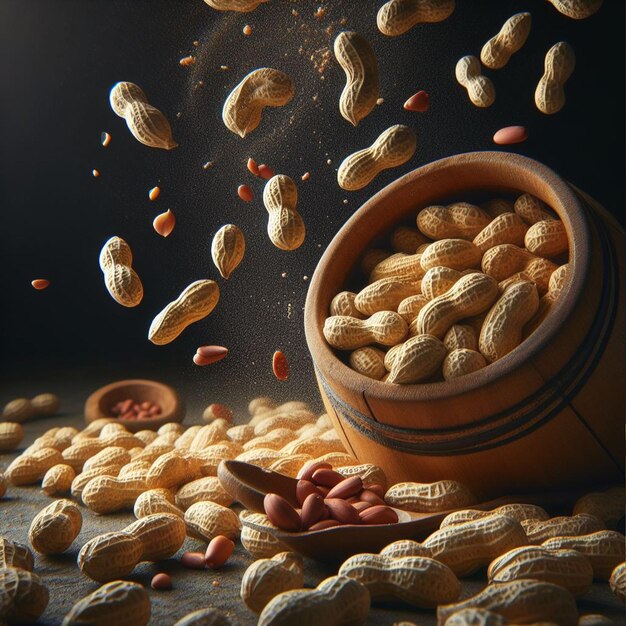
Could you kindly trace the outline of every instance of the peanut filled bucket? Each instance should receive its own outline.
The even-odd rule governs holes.
[[[355,213],[329,245],[314,274],[306,305],[306,334],[324,404],[348,450],[359,459],[381,466],[391,482],[431,482],[444,477],[463,482],[480,497],[495,497],[506,493],[550,490],[620,480],[624,469],[623,423],[624,395],[612,382],[624,374],[624,297],[619,277],[624,270],[624,234],[602,207],[540,163],[515,154],[479,152],[445,158],[410,172],[376,194]]]

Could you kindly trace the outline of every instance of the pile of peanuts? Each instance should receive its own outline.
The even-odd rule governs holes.
[[[111,416],[121,419],[148,419],[161,414],[162,409],[158,402],[144,401],[139,403],[131,398],[127,398],[114,404],[110,410]]]
[[[74,544],[84,523],[88,523],[87,509],[102,516],[131,508],[137,520],[123,528],[89,538],[78,550],[77,565],[83,574],[103,585],[74,605],[63,623],[103,623],[113,606],[132,617],[132,625],[148,624],[151,598],[142,584],[124,581],[142,561],[159,562],[179,555],[181,565],[195,569],[217,569],[229,560],[238,539],[255,561],[241,575],[241,600],[259,615],[259,624],[295,623],[305,615],[336,625],[365,622],[372,602],[394,600],[420,608],[438,608],[439,625],[469,625],[480,616],[500,625],[543,621],[576,626],[576,599],[590,588],[592,579],[609,581],[612,591],[623,600],[626,587],[625,536],[615,530],[624,512],[624,488],[590,494],[578,500],[570,516],[551,518],[541,507],[525,504],[504,505],[492,511],[473,510],[477,498],[462,484],[448,479],[429,484],[406,482],[389,486],[382,468],[360,463],[345,451],[327,415],[316,416],[304,402],[273,403],[269,398],[254,398],[248,421],[232,426],[233,412],[225,405],[211,404],[204,413],[205,425],[166,424],[156,432],[146,430],[131,434],[115,419],[99,419],[81,431],[69,426],[51,428],[17,456],[0,476],[0,499],[8,488],[39,484],[53,501],[33,518],[28,535],[32,548],[42,554],[63,554]],[[304,560],[282,543],[288,534],[347,525],[388,524],[398,522],[398,510],[428,513],[451,511],[439,528],[422,542],[407,540],[393,542],[377,554],[355,554],[343,562],[334,575],[311,589],[304,589]],[[33,572],[33,557],[28,547],[0,538],[0,596],[9,598],[0,608],[0,621],[35,623],[48,604],[48,590],[43,579]],[[293,508],[285,494],[267,494],[264,513],[233,510],[234,498],[216,476],[219,463],[227,459],[238,459],[290,476],[300,509]],[[489,585],[480,593],[459,603],[460,579],[486,568]],[[24,435],[21,423],[3,421],[0,425],[0,450],[15,449]],[[231,624],[230,620],[215,608],[190,613],[176,624]],[[172,588],[172,573],[159,572],[151,579],[155,591]],[[179,552],[187,536],[208,544],[205,552]]]
[[[323,331],[327,342],[336,349],[351,351],[348,358],[351,368],[368,377],[390,383],[406,384],[450,380],[473,373],[508,355],[537,328],[548,315],[568,280],[568,236],[563,222],[537,198],[523,193],[514,202],[498,197],[479,206],[466,202],[429,206],[419,211],[416,217],[417,228],[399,225],[390,235],[390,250],[370,249],[363,255],[360,268],[369,281],[359,292],[342,291],[333,298]]]

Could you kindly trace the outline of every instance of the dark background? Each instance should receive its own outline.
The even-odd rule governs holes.
[[[599,200],[623,222],[624,218],[624,0],[607,0],[597,15],[578,22],[561,15],[547,1],[459,0],[454,14],[443,23],[418,26],[402,37],[388,38],[378,32],[374,18],[381,1],[321,2],[274,0],[249,14],[220,14],[198,0],[0,0],[0,125],[0,175],[2,298],[0,403],[26,392],[61,391],[82,399],[96,386],[127,376],[150,376],[171,382],[183,389],[192,407],[223,400],[239,405],[258,394],[318,401],[303,331],[303,310],[308,282],[325,247],[348,217],[371,195],[403,173],[438,158],[465,151],[497,149],[490,138],[499,127],[514,124],[528,125],[530,136],[526,143],[505,148],[540,160]],[[354,129],[338,113],[338,99],[346,79],[333,57],[321,74],[315,66],[340,29],[356,29],[372,43],[380,65],[382,103]],[[454,77],[455,62],[465,54],[479,55],[482,46],[515,11],[530,10],[533,26],[525,47],[500,71],[487,71],[497,90],[496,104],[485,110],[474,107]],[[266,109],[261,125],[244,140],[227,130],[220,119],[224,98],[246,73],[263,65],[285,70],[295,81],[296,97],[281,109]],[[263,181],[250,175],[244,166],[249,155],[294,178],[299,186],[299,209],[307,225],[307,240],[295,253],[274,248],[266,234],[267,214],[261,200]],[[361,192],[345,193],[336,184],[336,168],[346,155],[370,144],[383,130],[396,122],[414,127],[419,145],[412,161],[383,173]],[[119,80],[136,82],[171,121],[179,148],[168,152],[141,146],[109,107],[108,91]],[[192,326],[168,346],[153,346],[146,338],[151,319],[192,281],[207,277],[219,281],[222,299],[212,316]],[[112,234],[125,238],[133,249],[135,267],[144,284],[145,298],[134,310],[119,306],[106,292],[97,259],[102,245]],[[577,68],[566,86],[567,104],[560,113],[548,117],[535,110],[533,94],[549,46],[566,39],[576,51]],[[217,229],[232,221],[246,233],[247,256],[228,282],[221,279],[210,258],[210,242]],[[199,369],[190,361],[198,344],[222,344],[231,350],[226,361]],[[273,379],[270,357],[277,348],[286,352],[293,374],[286,384]],[[150,226],[155,215],[171,208],[178,224],[169,239],[160,238]],[[431,110],[424,114],[405,112],[401,103],[420,88],[431,94]],[[236,187],[243,182],[253,186],[256,200],[248,205],[237,198]],[[36,277],[48,277],[51,287],[38,293],[29,284]],[[199,57],[196,66],[180,67],[178,59],[191,53]],[[163,191],[157,202],[148,202],[147,191],[157,183]],[[99,144],[102,130],[113,135],[108,149]],[[313,16],[318,5],[327,8],[323,18]],[[252,25],[252,36],[242,35],[244,24]],[[309,182],[299,181],[305,171],[312,172]]]

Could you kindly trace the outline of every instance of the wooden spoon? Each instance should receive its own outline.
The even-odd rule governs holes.
[[[390,543],[402,539],[423,539],[438,528],[443,518],[456,509],[434,513],[417,513],[394,508],[399,518],[399,523],[379,525],[344,525],[316,531],[289,532],[245,521],[244,524],[259,531],[271,534],[293,550],[318,561],[336,562],[354,554],[366,552],[377,552]],[[276,493],[284,497],[295,507],[300,506],[296,498],[297,479],[244,462],[230,460],[222,461],[218,469],[218,477],[225,490],[248,509],[255,512],[264,513],[263,501],[266,493]],[[571,506],[583,492],[578,490],[567,492],[517,495],[507,496],[462,508],[489,510],[508,503],[528,503],[546,507],[554,511],[571,511]]]

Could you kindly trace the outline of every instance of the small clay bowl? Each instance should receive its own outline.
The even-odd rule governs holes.
[[[156,430],[163,425],[170,422],[181,422],[185,415],[184,404],[175,390],[168,385],[156,381],[139,379],[118,381],[102,387],[91,394],[85,404],[85,419],[88,424],[100,418],[111,418],[122,424],[131,432],[137,432],[141,430]],[[139,403],[146,401],[158,403],[161,407],[162,413],[153,417],[131,420],[114,417],[111,413],[111,408],[118,402],[130,398]]]

